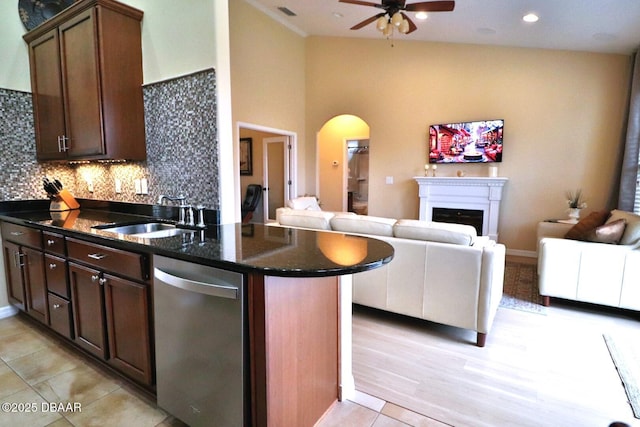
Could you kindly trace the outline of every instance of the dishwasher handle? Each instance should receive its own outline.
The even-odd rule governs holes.
[[[154,268],[154,277],[169,285],[185,290],[208,295],[230,299],[238,299],[238,295],[239,291],[238,287],[223,282],[223,284],[209,283],[189,279],[171,274],[157,268]]]

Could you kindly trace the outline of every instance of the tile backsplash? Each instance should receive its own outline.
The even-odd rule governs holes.
[[[174,195],[185,194],[191,204],[201,204],[211,209],[219,209],[219,160],[216,121],[215,70],[206,70],[186,76],[144,86],[143,90],[145,113],[147,160],[139,162],[113,163],[60,164],[36,161],[32,101],[30,93],[0,89],[0,200],[41,199],[46,197],[42,184],[42,176],[58,177],[68,190],[80,198],[154,204],[160,194]],[[135,194],[134,179],[147,179],[149,195]],[[115,193],[115,179],[121,180],[121,193]],[[88,181],[92,183],[93,192],[89,191]]]

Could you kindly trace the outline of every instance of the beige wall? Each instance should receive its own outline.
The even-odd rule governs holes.
[[[512,251],[535,251],[535,226],[541,219],[566,217],[565,191],[581,187],[588,200],[589,210],[605,208],[615,181],[614,175],[623,125],[630,61],[628,56],[577,52],[418,42],[398,40],[392,48],[386,40],[311,37],[307,39],[306,106],[307,125],[306,180],[312,182],[315,175],[315,135],[327,120],[339,114],[354,114],[366,121],[370,127],[371,144],[369,210],[370,215],[411,218],[418,218],[417,184],[411,177],[424,174],[428,125],[433,123],[501,118],[505,119],[503,163],[499,166],[500,175],[510,178],[504,193],[499,232],[501,241]],[[438,169],[439,176],[454,176],[460,168],[471,176],[487,176],[487,165],[443,166]],[[387,176],[394,177],[394,184],[384,184]]]
[[[305,39],[290,31],[244,1],[230,1],[229,7],[230,25],[232,110],[234,124],[240,122],[295,133],[298,141],[297,153],[298,163],[304,169],[305,150],[313,150],[314,144],[309,147],[299,142],[306,140],[305,129]],[[297,180],[302,193],[305,186],[304,175],[300,173]],[[262,159],[254,157],[254,162]]]

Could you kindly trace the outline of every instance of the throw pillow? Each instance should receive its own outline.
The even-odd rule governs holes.
[[[626,220],[627,224],[625,231],[619,243],[622,245],[638,245],[640,242],[640,216],[632,213],[620,210],[613,210],[610,217],[606,222],[612,222],[622,218]]]
[[[586,240],[586,238],[592,230],[604,224],[609,215],[608,211],[604,210],[602,211],[596,211],[592,212],[577,223],[565,234],[565,239],[582,240]]]
[[[586,240],[593,242],[613,244],[618,244],[620,241],[625,231],[626,225],[626,219],[620,219],[615,221],[607,223],[597,227],[588,234]]]

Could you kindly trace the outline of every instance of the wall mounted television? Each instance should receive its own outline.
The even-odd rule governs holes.
[[[504,120],[500,119],[491,120],[475,121],[430,125],[429,130],[429,163],[483,163],[502,162]]]

